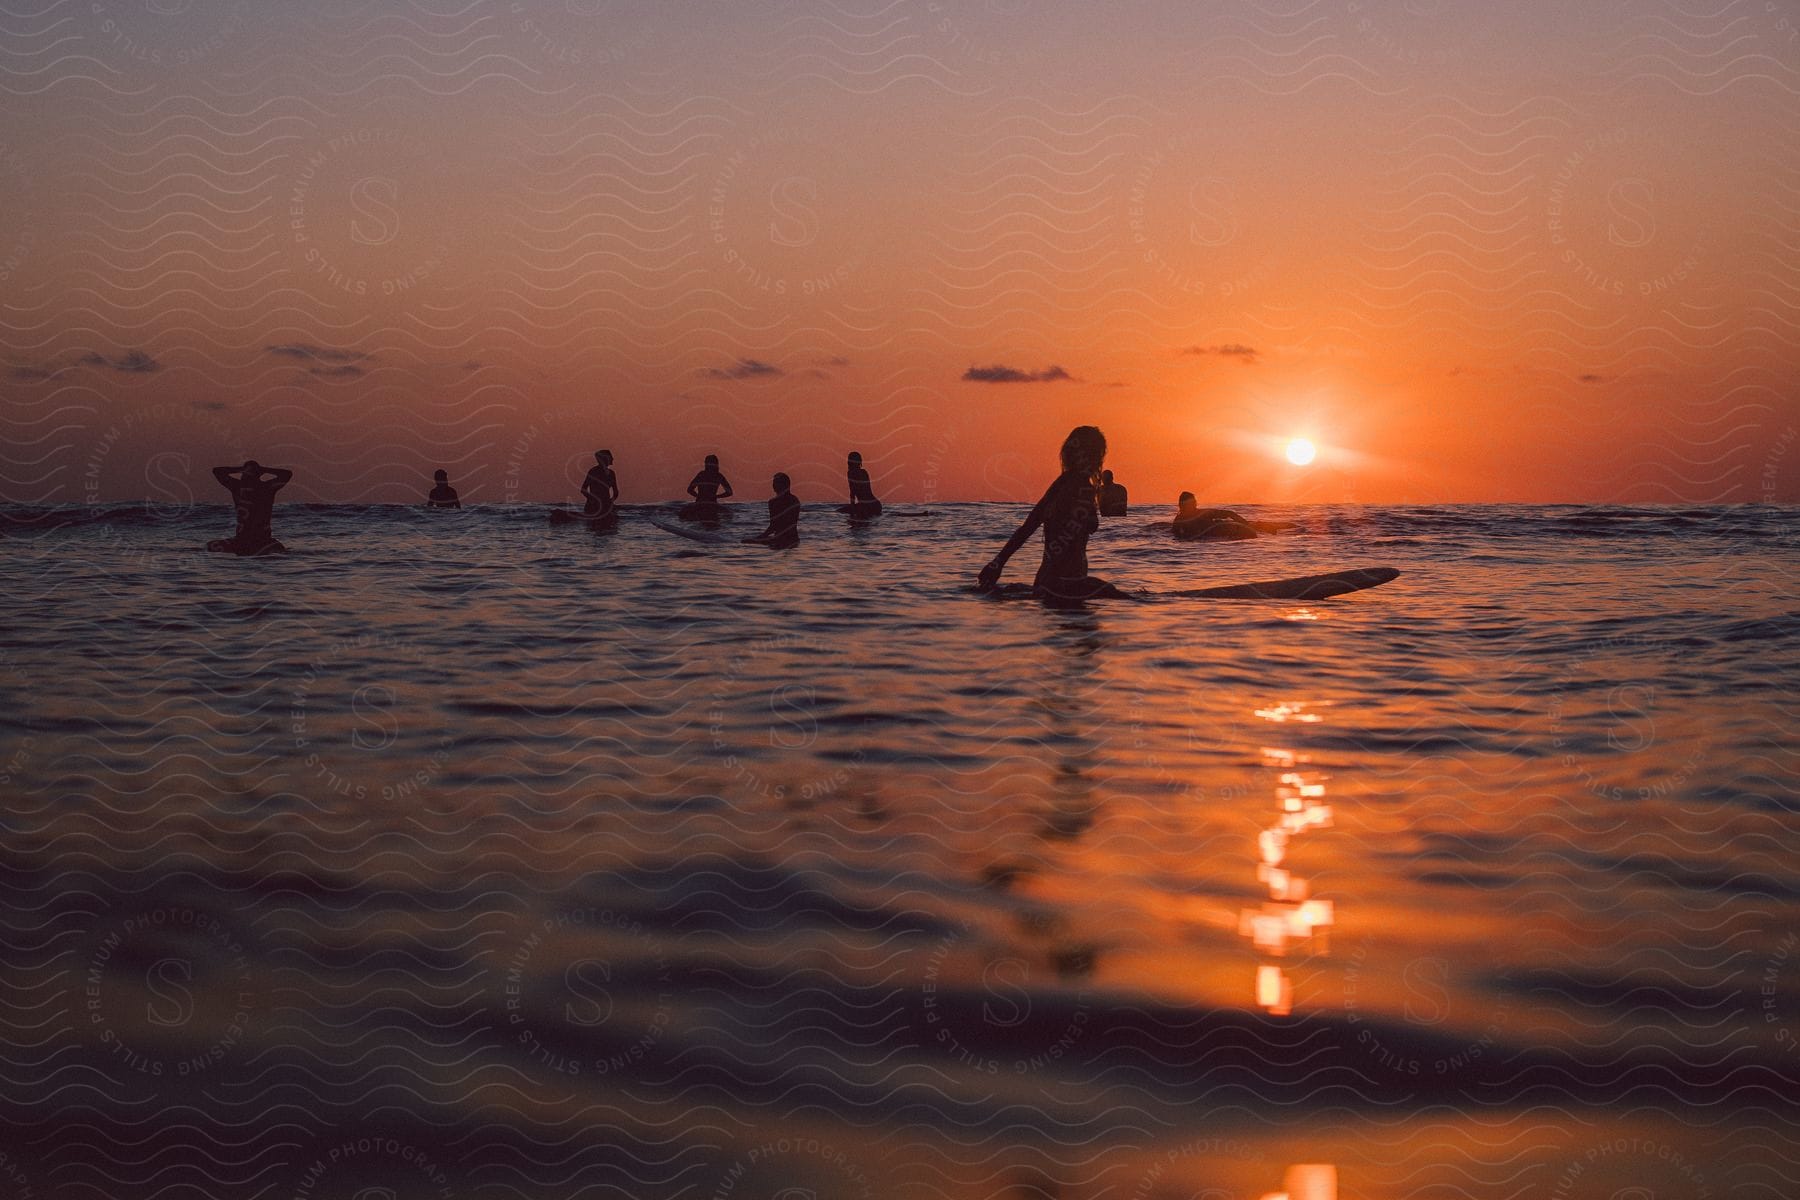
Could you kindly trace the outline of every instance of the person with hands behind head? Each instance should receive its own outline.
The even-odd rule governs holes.
[[[236,517],[236,529],[231,538],[211,541],[207,546],[208,551],[248,556],[283,553],[286,549],[272,534],[272,510],[275,493],[293,478],[293,470],[281,468],[264,468],[254,460],[248,460],[240,467],[221,466],[213,468],[214,477],[231,493]]]

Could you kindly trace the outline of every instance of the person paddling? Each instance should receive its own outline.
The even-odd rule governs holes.
[[[1231,509],[1199,509],[1194,493],[1183,491],[1178,498],[1178,511],[1169,528],[1175,537],[1184,540],[1246,540],[1295,528],[1291,522],[1250,521]],[[1151,525],[1153,529],[1165,528],[1160,525]]]

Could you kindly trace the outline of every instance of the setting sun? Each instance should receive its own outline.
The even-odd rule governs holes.
[[[1316,448],[1310,440],[1303,438],[1294,438],[1288,442],[1285,452],[1286,460],[1295,466],[1304,466],[1313,462],[1316,454]]]

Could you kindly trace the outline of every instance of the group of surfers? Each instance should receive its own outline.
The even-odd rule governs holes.
[[[1107,445],[1101,429],[1087,424],[1070,431],[1060,450],[1061,472],[998,553],[976,575],[980,591],[995,590],[1008,561],[1036,533],[1042,530],[1043,556],[1029,592],[1049,601],[1074,601],[1105,597],[1128,598],[1126,593],[1088,572],[1087,545],[1102,516],[1124,516],[1128,508],[1127,491],[1103,466]],[[245,555],[279,553],[286,549],[271,534],[274,494],[293,478],[291,469],[262,467],[252,459],[239,467],[215,467],[214,476],[232,495],[238,525],[232,537],[209,542],[208,550]],[[1283,523],[1249,521],[1229,509],[1200,509],[1192,492],[1182,492],[1173,522],[1150,525],[1184,539],[1241,540],[1292,527]],[[785,472],[774,474],[766,529],[743,541],[778,549],[799,544],[800,503]],[[684,519],[712,524],[727,515],[721,502],[734,494],[716,455],[708,455],[688,486],[690,501],[679,512]],[[611,451],[600,450],[581,484],[584,508],[581,518],[600,526],[616,522],[619,490]],[[838,508],[856,521],[877,516],[882,510],[859,452],[849,452],[846,468],[851,502]],[[443,469],[437,470],[426,505],[436,508],[461,508],[460,499]]]

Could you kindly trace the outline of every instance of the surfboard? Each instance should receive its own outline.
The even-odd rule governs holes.
[[[666,518],[650,516],[649,523],[660,530],[690,540],[713,545],[743,544],[743,535],[720,530],[700,528],[690,525],[681,524]]]
[[[1393,567],[1366,567],[1295,578],[1178,591],[1132,593],[1130,599],[1148,601],[1195,598],[1243,600],[1321,600],[1382,585],[1398,577],[1402,573]],[[1030,584],[1010,583],[981,593],[990,598],[1007,600],[1040,599]]]
[[[1382,585],[1398,577],[1401,571],[1391,567],[1366,567],[1302,577],[1181,591],[1169,595],[1223,599],[1283,599],[1318,600]]]
[[[548,520],[553,524],[585,523],[595,528],[603,528],[616,524],[617,516],[617,508],[606,513],[592,516],[582,512],[559,508],[549,511]]]

